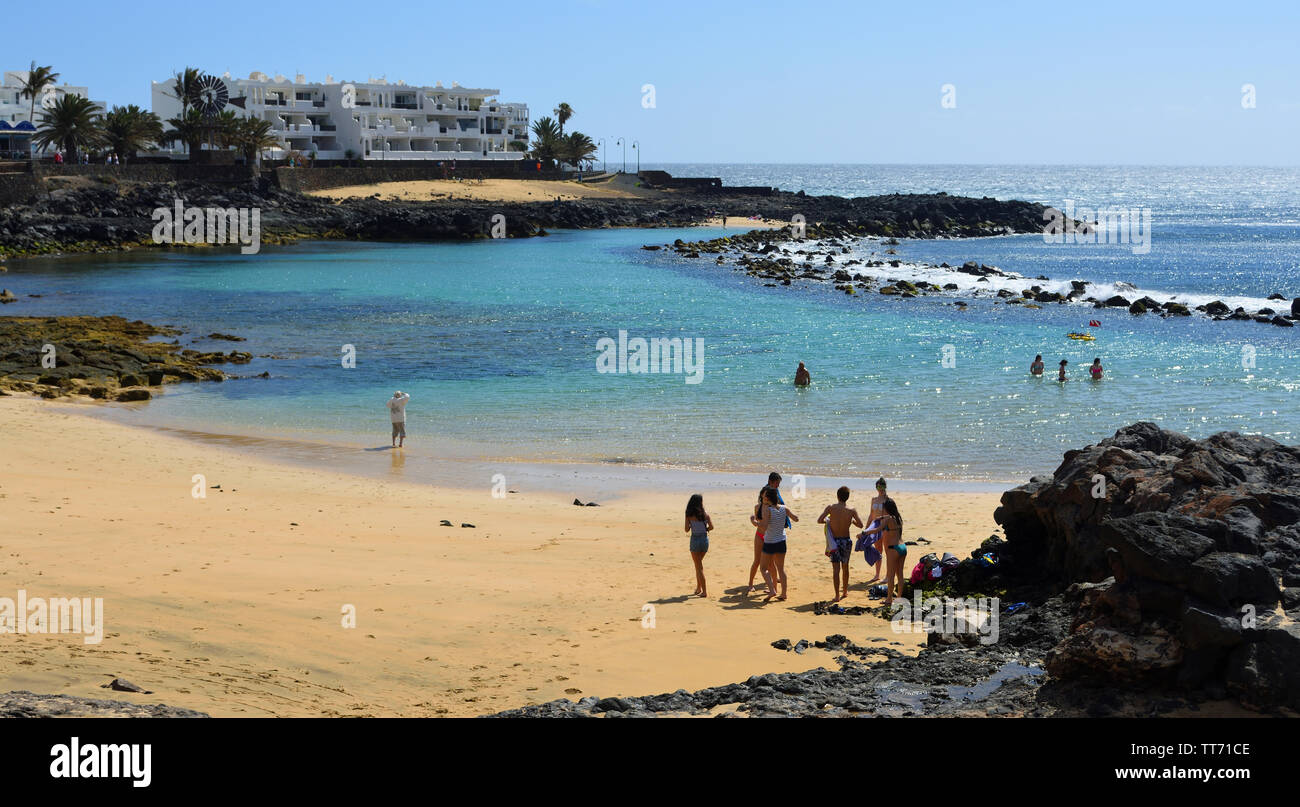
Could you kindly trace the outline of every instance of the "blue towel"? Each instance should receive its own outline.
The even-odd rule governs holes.
[[[875,547],[873,542],[864,531],[858,537],[855,547],[855,551],[863,551],[865,562],[869,565],[873,565],[881,559],[881,554]]]

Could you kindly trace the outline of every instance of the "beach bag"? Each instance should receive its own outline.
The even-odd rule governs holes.
[[[997,556],[993,553],[985,553],[976,557],[973,562],[977,568],[986,569],[991,568],[996,565],[998,561]]]
[[[923,562],[918,562],[914,567],[908,581],[916,586],[924,582],[925,566]]]
[[[919,584],[929,580],[939,579],[942,573],[940,566],[940,559],[933,553],[929,553],[921,558],[913,570],[909,581],[914,584]]]
[[[945,553],[937,568],[938,574],[934,575],[937,579],[943,575],[952,573],[960,564],[960,559],[950,553]]]

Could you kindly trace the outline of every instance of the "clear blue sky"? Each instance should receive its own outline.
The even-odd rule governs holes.
[[[578,0],[412,3],[348,2],[92,3],[74,0],[47,7],[24,5],[6,14],[2,69],[25,69],[31,60],[53,65],[68,83],[89,85],[96,100],[149,107],[149,84],[184,66],[245,77],[250,71],[361,80],[373,75],[410,83],[500,87],[502,100],[527,102],[535,119],[565,100],[577,113],[570,126],[592,135],[639,139],[646,162],[783,162],[1205,164],[1296,165],[1300,133],[1300,0],[1265,2],[981,2],[977,0],[720,2]],[[1256,109],[1242,109],[1242,84],[1256,87]],[[941,107],[941,86],[954,84],[956,108]],[[655,84],[656,107],[643,109],[641,86]]]

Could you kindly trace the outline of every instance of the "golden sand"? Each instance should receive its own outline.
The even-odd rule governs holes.
[[[813,603],[833,595],[817,517],[833,493],[819,489],[790,505],[804,520],[790,532],[789,601],[762,604],[762,596],[744,597],[754,532],[747,519],[754,492],[706,495],[706,504],[717,526],[705,564],[711,598],[693,599],[694,578],[681,521],[688,490],[634,494],[591,508],[572,506],[572,495],[528,490],[495,500],[488,489],[448,489],[271,463],[251,454],[87,417],[83,406],[0,397],[5,459],[0,467],[0,597],[104,597],[105,639],[87,646],[80,636],[0,635],[0,688],[168,703],[220,716],[475,715],[563,697],[653,694],[732,683],[761,673],[837,667],[828,651],[782,652],[768,646],[778,638],[818,640],[841,632],[860,644],[881,636],[914,653],[923,636],[895,634],[875,616],[814,616]],[[963,555],[994,531],[995,494],[911,495],[895,490],[910,536],[926,535],[934,544],[913,549]],[[862,558],[856,555],[848,605],[868,604]],[[154,692],[151,696],[110,692],[99,687],[118,675]],[[192,497],[195,473],[206,477],[207,498]],[[341,627],[344,604],[356,609],[356,628]],[[654,628],[642,627],[646,604],[654,607]]]

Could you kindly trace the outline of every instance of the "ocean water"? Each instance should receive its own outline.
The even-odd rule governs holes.
[[[958,265],[972,259],[1027,278],[981,284],[968,275],[930,273],[933,282],[960,281],[960,291],[912,300],[837,293],[822,283],[770,289],[730,267],[639,247],[721,234],[714,229],[559,232],[546,238],[455,244],[298,244],[247,256],[221,251],[12,260],[3,284],[25,298],[4,314],[115,314],[184,327],[184,344],[272,356],[228,371],[272,376],[175,387],[148,404],[115,407],[112,416],[149,425],[312,447],[379,448],[389,443],[385,402],[395,388],[410,391],[408,453],[437,461],[597,463],[634,482],[638,467],[800,473],[830,477],[893,477],[972,483],[1014,481],[1055,468],[1063,451],[1095,441],[1136,420],[1150,420],[1198,437],[1230,429],[1297,442],[1298,330],[1246,322],[1142,316],[1078,305],[1048,305],[1037,311],[995,304],[986,288],[1068,288],[1072,278],[1095,284],[1088,293],[1209,301],[1285,310],[1300,292],[1300,176],[1296,169],[1072,168],[921,166],[666,166],[677,175],[722,175],[729,184],[765,184],[812,193],[947,192],[1079,205],[1148,208],[1152,217],[1151,250],[1141,255],[1126,245],[1047,244],[1037,235],[961,240],[905,241],[893,247],[868,239],[854,246],[855,256]],[[698,340],[703,349],[697,384],[686,373],[622,374],[599,372],[600,339],[637,336]],[[799,360],[812,369],[813,387],[796,391],[791,381]],[[1044,355],[1048,377],[1031,378],[1026,369],[1036,352]],[[1086,367],[1097,356],[1107,368],[1104,382],[1087,381]],[[1064,338],[1100,318],[1090,344]],[[246,336],[240,345],[204,339],[213,330]],[[1057,384],[1054,367],[1068,358],[1071,382]],[[347,345],[355,347],[356,368],[342,366]],[[913,273],[883,267],[883,278]]]

